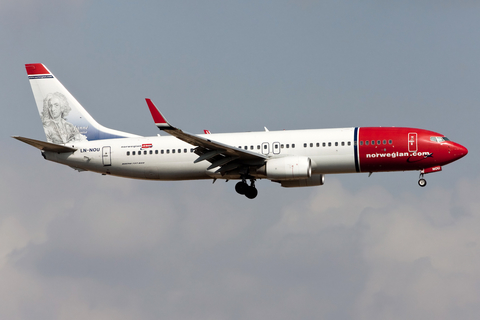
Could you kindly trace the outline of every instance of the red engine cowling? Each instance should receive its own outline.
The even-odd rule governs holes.
[[[271,159],[267,161],[265,171],[266,176],[268,179],[281,181],[286,180],[293,180],[306,179],[311,177],[311,159],[307,157],[295,156],[287,157]]]

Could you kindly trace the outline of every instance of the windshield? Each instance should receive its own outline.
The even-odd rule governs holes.
[[[430,137],[430,140],[435,142],[439,142],[450,141],[447,137]]]

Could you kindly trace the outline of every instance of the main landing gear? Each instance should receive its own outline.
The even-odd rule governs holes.
[[[420,173],[420,174],[419,178],[418,183],[420,187],[425,187],[427,185],[427,181],[422,177],[424,177],[424,173]]]
[[[236,192],[240,194],[245,196],[250,199],[254,199],[258,194],[258,191],[255,186],[255,179],[251,178],[250,180],[251,182],[250,186],[249,186],[244,178],[242,178],[242,181],[238,182],[235,187]]]

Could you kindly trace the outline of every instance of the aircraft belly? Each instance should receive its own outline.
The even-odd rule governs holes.
[[[201,165],[195,165],[191,162],[179,162],[175,163],[163,163],[156,166],[152,166],[151,168],[155,168],[159,180],[184,180],[205,179],[209,178],[206,174],[205,170],[205,166]]]

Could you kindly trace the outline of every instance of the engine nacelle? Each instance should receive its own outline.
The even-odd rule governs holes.
[[[268,179],[281,181],[286,180],[291,180],[306,179],[311,177],[311,159],[307,157],[295,156],[288,157],[278,158],[268,160],[265,166],[265,174]]]
[[[324,184],[324,175],[322,174],[316,174],[309,177],[311,178],[294,180],[281,181],[281,186],[284,187],[290,188],[297,187],[302,187],[319,186]]]

